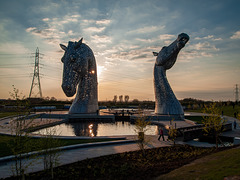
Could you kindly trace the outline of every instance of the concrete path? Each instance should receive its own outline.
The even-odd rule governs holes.
[[[139,149],[138,145],[134,142],[126,144],[125,143],[121,144],[111,144],[102,146],[98,146],[84,147],[76,149],[66,150],[61,151],[59,155],[59,165],[62,165],[71,163],[83,160],[88,158],[101,157],[99,156],[109,155],[113,154],[126,152],[139,150]],[[27,170],[26,173],[33,172],[35,172],[43,170],[43,156],[38,156],[38,157],[34,159],[26,158],[28,159],[23,159],[23,165],[27,165],[31,164]],[[5,178],[13,175],[14,163],[14,161],[1,161],[1,157],[0,159],[0,178]],[[165,141],[161,141],[161,142],[157,140],[158,136],[146,136],[148,142],[149,142],[146,147],[146,148],[150,148],[167,146],[171,146],[173,142]],[[132,140],[136,139],[136,136],[128,136],[127,139]],[[96,146],[99,143],[95,143]]]

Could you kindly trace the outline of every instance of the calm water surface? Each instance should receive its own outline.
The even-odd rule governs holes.
[[[131,135],[135,135],[137,134],[135,130],[136,129],[135,125],[130,123],[131,122],[118,122],[110,123],[84,122],[78,123],[65,123],[51,127],[47,128],[37,131],[34,132],[34,134],[49,134],[49,133],[61,136],[85,136],[89,137],[104,136],[110,136]],[[159,134],[157,125],[149,125],[145,134],[150,135],[157,135]]]

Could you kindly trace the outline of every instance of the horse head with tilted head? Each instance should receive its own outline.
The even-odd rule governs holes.
[[[159,53],[155,52],[153,52],[154,56],[157,56],[156,61],[154,67],[154,80],[155,102],[155,112],[156,114],[167,115],[179,115],[182,119],[182,117],[184,113],[181,105],[175,96],[175,95],[172,90],[166,76],[166,70],[169,70],[175,63],[178,55],[180,51],[185,45],[189,40],[189,36],[184,33],[180,33],[182,34],[179,34],[176,40],[172,42],[169,46],[165,46],[161,49]]]
[[[69,114],[79,114],[96,113],[98,109],[98,98],[97,85],[98,87],[97,78],[97,71],[95,58],[92,50],[86,44],[82,43],[83,38],[77,42],[73,42],[69,41],[68,46],[60,44],[60,46],[65,52],[61,60],[64,65],[63,74],[62,84],[62,88],[67,97],[71,97],[75,95],[78,84],[78,89],[77,94],[69,110]]]

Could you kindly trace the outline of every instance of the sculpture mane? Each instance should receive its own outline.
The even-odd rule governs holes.
[[[82,39],[78,42],[73,42],[69,41],[68,46],[60,44],[60,46],[65,52],[61,60],[64,64],[62,84],[62,88],[67,97],[72,97],[76,93],[77,88],[77,94],[69,110],[69,114],[75,114],[96,113],[98,109],[97,84],[98,86],[97,79],[97,74],[96,63],[95,58],[93,52],[86,44],[82,43]],[[77,87],[78,84],[78,89]]]
[[[179,52],[185,45],[188,41],[189,40],[189,36],[184,33],[180,33],[182,34],[179,34],[177,39],[167,47],[163,47],[159,53],[153,52],[154,55],[157,56],[156,61],[154,68],[154,79],[155,101],[155,112],[156,114],[167,115],[183,115],[184,113],[181,105],[175,96],[168,82],[166,75],[166,70],[170,69],[175,63]]]

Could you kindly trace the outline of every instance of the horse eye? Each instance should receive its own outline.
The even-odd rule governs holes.
[[[70,56],[70,61],[72,62],[76,61],[76,57],[74,56]]]

